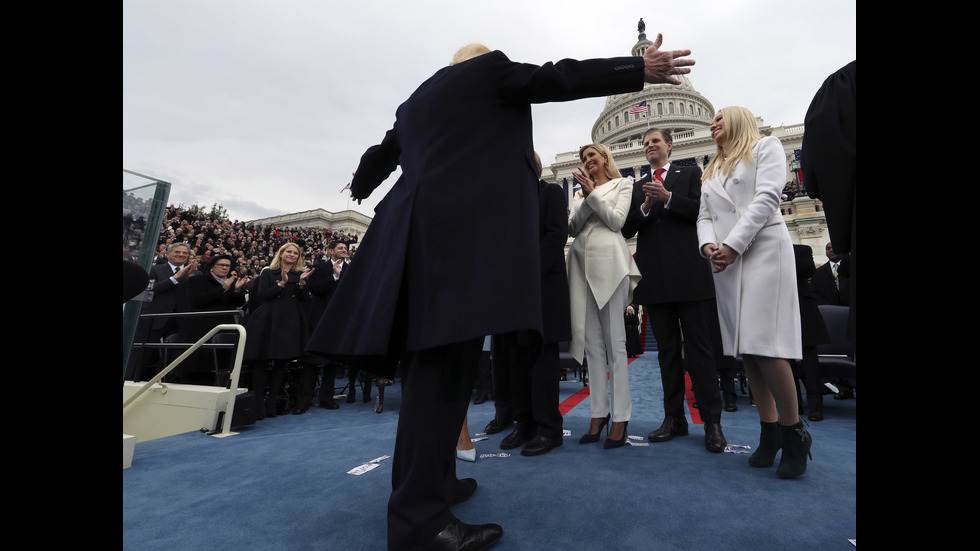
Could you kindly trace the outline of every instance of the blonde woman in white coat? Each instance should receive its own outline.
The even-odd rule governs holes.
[[[602,429],[611,418],[609,433],[604,445],[605,450],[625,445],[627,425],[632,411],[627,362],[625,324],[622,314],[641,275],[620,232],[625,221],[632,198],[632,182],[620,176],[609,150],[599,143],[580,147],[580,156],[583,166],[574,175],[582,190],[574,195],[568,226],[569,233],[574,239],[567,258],[572,335],[569,352],[581,365],[583,357],[587,360],[590,377],[591,424],[588,432],[581,438],[580,443],[597,442]]]
[[[802,345],[794,251],[789,233],[779,210],[782,191],[786,181],[786,163],[784,149],[777,138],[760,136],[754,115],[746,107],[724,107],[717,113],[710,128],[718,151],[703,173],[701,205],[697,224],[700,252],[714,265],[714,277],[724,353],[730,356],[741,355],[763,427],[759,446],[749,459],[750,466],[772,467],[777,450],[784,450],[776,474],[781,478],[793,478],[804,473],[812,439],[800,419],[795,385],[789,360],[802,358]]]

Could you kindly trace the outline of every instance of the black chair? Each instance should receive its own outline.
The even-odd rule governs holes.
[[[854,343],[848,340],[847,334],[849,307],[834,305],[819,305],[818,307],[822,316],[831,339],[830,343],[817,345],[818,359],[822,376],[830,380],[843,380],[856,387],[856,367]]]

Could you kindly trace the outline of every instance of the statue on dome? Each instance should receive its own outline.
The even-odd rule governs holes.
[[[642,18],[643,17],[641,17],[638,23],[638,27],[639,39],[641,40],[645,39],[645,24]]]

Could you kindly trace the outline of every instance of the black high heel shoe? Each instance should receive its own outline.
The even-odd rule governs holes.
[[[609,414],[603,420],[599,426],[597,432],[594,434],[585,433],[580,439],[579,443],[582,444],[593,443],[598,442],[601,433],[603,428],[607,425],[611,418],[611,414]]]
[[[624,446],[627,438],[627,430],[629,421],[626,421],[623,427],[623,433],[621,438],[617,440],[612,439],[607,437],[604,443],[603,449],[609,449],[616,448]]]

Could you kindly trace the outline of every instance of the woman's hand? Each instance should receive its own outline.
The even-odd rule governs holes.
[[[709,259],[715,267],[714,273],[718,273],[724,270],[729,265],[735,262],[738,257],[738,253],[734,251],[731,247],[723,243],[720,248],[716,246],[709,257]]]
[[[590,176],[584,172],[583,167],[579,167],[573,175],[576,180],[581,186],[583,196],[587,197],[594,190],[595,186]]]
[[[235,290],[236,292],[240,290],[247,282],[249,278],[245,276],[242,276],[237,278],[235,282]]]
[[[227,277],[222,284],[222,288],[226,291],[230,290],[235,281],[236,276],[232,275],[228,277]]]

